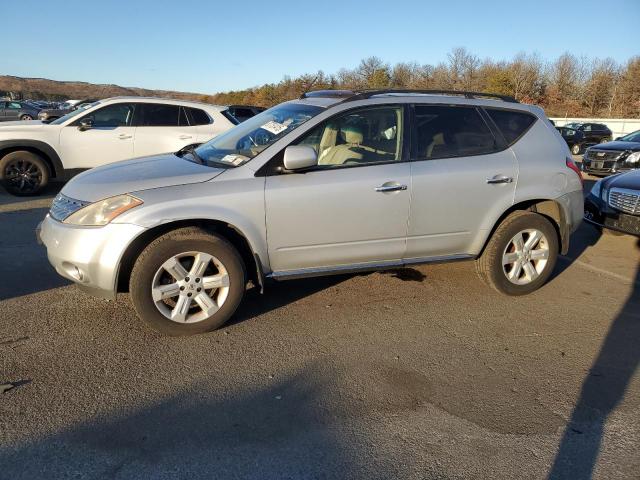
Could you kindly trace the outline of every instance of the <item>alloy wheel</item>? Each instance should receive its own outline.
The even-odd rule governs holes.
[[[155,306],[167,319],[179,323],[196,323],[208,319],[220,309],[229,295],[230,283],[228,271],[222,263],[215,257],[204,252],[190,251],[173,256],[164,262],[154,275],[151,288],[151,293]]]
[[[39,187],[42,181],[42,173],[39,167],[35,164],[28,160],[20,159],[15,159],[5,167],[4,179],[10,189],[23,193],[35,192]]]
[[[540,231],[536,229],[527,229],[516,234],[508,243],[503,253],[502,260],[503,271],[509,281],[514,284],[519,285],[526,285],[536,280],[543,272],[547,264],[550,252],[549,243],[545,235]]]

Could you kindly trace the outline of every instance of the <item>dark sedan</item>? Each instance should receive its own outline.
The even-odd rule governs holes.
[[[640,170],[635,170],[626,173],[608,177],[597,182],[592,189],[585,202],[585,220],[590,223],[600,228],[605,228],[633,235],[640,237]]]
[[[614,141],[594,146],[587,149],[584,155],[582,165],[583,171],[597,175],[608,175],[630,170],[640,168],[640,130],[618,138]]]
[[[15,101],[6,101],[2,100],[0,103],[0,121],[36,120],[40,109],[36,106],[27,102]]]

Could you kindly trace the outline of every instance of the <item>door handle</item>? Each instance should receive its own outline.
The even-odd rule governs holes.
[[[181,135],[180,134],[179,139],[184,140],[190,139],[193,138],[191,135]]]
[[[394,184],[388,185],[390,184],[385,184],[374,188],[376,189],[375,190],[375,191],[385,193],[385,192],[402,191],[407,190],[407,186],[406,185]]]
[[[122,140],[132,138],[132,135],[128,134],[121,134],[117,137],[120,139],[124,139]]]
[[[506,184],[511,183],[513,182],[513,178],[502,175],[497,175],[493,177],[491,177],[486,179],[486,183],[489,184]]]

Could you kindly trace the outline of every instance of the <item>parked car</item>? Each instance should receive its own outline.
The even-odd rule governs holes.
[[[564,126],[565,127],[556,127],[556,128],[569,147],[573,155],[578,155],[582,150],[584,142],[585,137],[583,132],[579,130],[572,128]]]
[[[236,105],[229,105],[226,111],[232,118],[236,123],[241,123],[266,110],[265,108],[261,107],[252,106]]]
[[[88,108],[89,106],[97,101],[96,99],[87,99],[73,105],[64,104],[58,108],[50,108],[41,110],[38,115],[38,119],[44,122],[50,122],[70,113],[75,110]]]
[[[582,163],[582,171],[596,175],[608,175],[640,168],[640,130],[618,138],[614,141],[605,143],[588,148],[585,152]]]
[[[582,133],[584,137],[578,149],[572,149],[572,153],[576,154],[580,154],[585,147],[610,141],[612,138],[612,132],[606,125],[598,123],[591,123],[571,122],[564,126],[578,131]]]
[[[20,120],[25,121],[36,119],[40,110],[37,106],[21,101],[0,101],[0,121],[6,122],[9,121],[16,121]]]
[[[585,202],[585,220],[599,228],[604,228],[633,235],[640,237],[640,170],[636,170],[608,177],[595,183]]]
[[[195,102],[136,97],[119,97],[92,103],[88,108],[76,110],[47,124],[39,122],[25,123],[12,123],[0,127],[0,178],[9,192],[16,195],[33,195],[42,189],[51,177],[68,178],[78,171],[130,158],[177,151],[190,144],[201,143],[233,127],[234,123],[221,114],[225,107]]]
[[[57,272],[94,294],[113,299],[118,288],[128,289],[138,316],[166,334],[181,335],[210,331],[226,322],[241,302],[248,278],[261,287],[266,281],[389,268],[433,262],[475,259],[479,276],[496,290],[507,295],[524,295],[541,287],[551,275],[559,252],[567,252],[570,236],[583,218],[582,179],[565,143],[539,107],[519,103],[507,96],[465,93],[459,95],[391,90],[359,92],[318,91],[268,109],[197,148],[95,168],[70,180],[55,199],[38,233]],[[85,155],[98,149],[92,145]]]

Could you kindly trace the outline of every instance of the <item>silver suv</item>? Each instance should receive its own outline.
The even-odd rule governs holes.
[[[480,277],[499,292],[510,295],[528,294],[543,285],[552,273],[559,252],[567,252],[570,236],[583,217],[582,180],[565,142],[540,109],[503,96],[458,92],[381,90],[364,92],[317,91],[271,108],[197,148],[186,148],[176,153],[126,161],[88,170],[68,183],[54,201],[39,233],[53,267],[63,276],[96,295],[114,298],[117,291],[129,290],[137,315],[159,330],[170,335],[188,335],[212,330],[225,323],[239,306],[249,280],[262,289],[267,279],[279,280],[455,260],[475,260]]]

